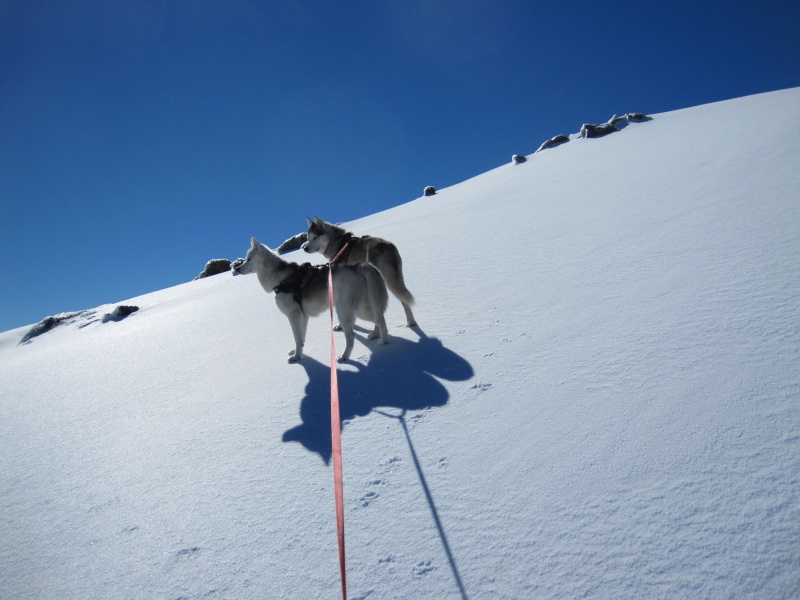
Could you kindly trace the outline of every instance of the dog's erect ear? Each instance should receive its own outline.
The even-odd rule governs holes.
[[[251,240],[251,247],[254,248],[258,248],[260,244],[261,243],[257,241],[255,237],[252,237]]]
[[[309,227],[313,227],[314,223],[311,219],[312,218],[307,217],[307,220]]]

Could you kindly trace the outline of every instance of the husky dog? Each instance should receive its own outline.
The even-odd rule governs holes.
[[[329,307],[328,290],[328,266],[313,266],[308,263],[301,265],[286,261],[252,237],[251,244],[243,263],[233,268],[238,274],[256,273],[260,283],[267,293],[275,291],[277,308],[289,319],[295,342],[295,349],[289,352],[289,363],[295,362],[301,359],[309,316],[317,316]],[[345,349],[337,359],[339,363],[348,360],[354,345],[354,335],[353,326],[357,317],[375,323],[375,330],[367,336],[371,339],[378,338],[378,344],[385,344],[388,340],[387,329],[384,316],[388,301],[388,294],[384,280],[379,271],[371,265],[363,263],[355,265],[334,265],[332,275],[334,294],[334,304],[346,341]]]
[[[382,274],[388,288],[400,301],[404,309],[408,327],[417,325],[410,306],[414,303],[413,295],[405,286],[402,268],[402,259],[395,245],[388,241],[377,237],[367,236],[357,237],[340,227],[315,217],[314,221],[307,219],[309,227],[307,234],[307,240],[301,247],[308,253],[319,252],[330,260],[334,260],[341,253],[338,262],[346,264],[365,262],[374,265]]]

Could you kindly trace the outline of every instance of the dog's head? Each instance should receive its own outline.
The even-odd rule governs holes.
[[[264,263],[264,254],[270,251],[253,237],[251,240],[251,247],[248,251],[242,263],[232,269],[238,274],[249,274],[257,271],[258,267]]]
[[[307,220],[309,227],[307,234],[307,241],[302,245],[302,249],[309,253],[319,252],[324,253],[330,241],[330,233],[328,228],[328,224],[317,217],[312,221],[309,217]]]

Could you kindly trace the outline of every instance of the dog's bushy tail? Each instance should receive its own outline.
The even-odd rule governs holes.
[[[397,250],[393,245],[386,243],[386,253],[377,253],[374,257],[370,256],[370,262],[374,262],[375,265],[384,275],[387,287],[400,301],[412,306],[415,301],[414,297],[405,285],[403,273],[402,259]]]
[[[398,261],[399,263],[396,270],[396,278],[393,283],[392,290],[391,290],[394,295],[403,302],[409,305],[413,305],[415,301],[414,297],[410,291],[406,287],[404,280],[401,260],[398,255]]]

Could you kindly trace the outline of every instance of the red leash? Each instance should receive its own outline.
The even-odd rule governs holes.
[[[336,363],[336,355],[333,331],[334,324],[333,319],[333,288],[332,273],[333,265],[349,245],[349,241],[331,262],[329,268],[328,285],[331,326],[331,420],[332,450],[334,477],[336,517],[342,596],[342,600],[347,600],[346,585],[345,536],[344,520],[341,430],[338,382]]]

